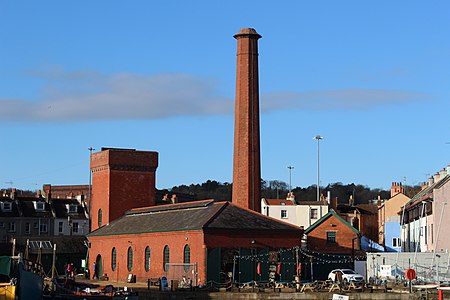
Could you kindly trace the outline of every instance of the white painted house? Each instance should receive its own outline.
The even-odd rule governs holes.
[[[267,199],[263,198],[261,201],[261,213],[265,215],[306,229],[322,217],[328,213],[329,209],[328,203],[326,200],[320,201],[304,201],[296,202],[293,194],[288,194],[287,199]]]

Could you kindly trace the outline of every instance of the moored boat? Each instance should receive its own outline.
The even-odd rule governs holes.
[[[68,278],[58,278],[53,281],[54,287],[53,291],[47,295],[44,295],[44,299],[59,299],[63,300],[82,299],[87,300],[91,299],[100,300],[138,300],[137,294],[126,288],[120,289],[116,288],[112,285],[101,286],[96,284],[92,284],[80,282],[76,282],[75,280]]]
[[[0,298],[8,300],[42,300],[42,289],[43,285],[42,268],[36,264],[23,260],[20,255],[18,256],[0,256]]]

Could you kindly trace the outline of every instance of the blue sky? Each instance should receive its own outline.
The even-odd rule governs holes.
[[[2,144],[0,148],[0,186],[37,190],[44,184],[87,184],[89,176],[89,148],[116,147],[158,151],[160,158],[157,173],[157,188],[167,188],[182,184],[200,183],[209,179],[231,183],[232,173],[236,45],[233,35],[246,26],[255,28],[263,37],[259,40],[262,179],[290,181],[288,166],[292,166],[292,186],[307,187],[317,181],[317,143],[313,138],[317,133],[325,137],[320,143],[320,185],[337,182],[362,184],[374,188],[389,188],[392,181],[417,184],[449,163],[450,59],[450,2],[444,1],[105,1],[0,1],[0,124]]]

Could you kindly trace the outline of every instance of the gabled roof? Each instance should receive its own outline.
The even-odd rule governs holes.
[[[47,202],[46,203],[44,198],[29,197],[25,198],[26,197],[21,197],[16,199],[16,202],[21,213],[23,217],[32,217],[47,218],[51,218],[53,217],[52,210],[51,206]],[[44,203],[44,210],[42,211],[37,211],[34,206],[34,202]]]
[[[89,234],[88,236],[99,236],[148,233],[157,232],[165,232],[189,230],[215,230],[219,229],[226,230],[283,230],[298,231],[300,235],[303,231],[299,228],[252,211],[238,207],[229,202],[215,202],[212,200],[208,200],[168,205],[163,205],[134,209],[126,212],[125,215],[98,229]]]
[[[374,213],[368,209],[369,208],[361,205],[352,206],[347,204],[338,204],[337,209],[340,213],[352,213],[356,210],[359,213],[363,215],[373,215]],[[375,205],[375,214],[377,208]]]
[[[73,219],[87,219],[87,213],[85,212],[85,208],[79,203],[77,199],[72,199],[68,198],[70,199],[52,199],[51,203],[53,207],[55,213],[55,217],[58,218],[66,218],[69,216]],[[75,211],[77,212],[71,212],[69,213],[67,206],[71,206],[69,205],[75,205],[77,210]]]
[[[290,206],[294,205],[292,201],[291,200],[281,199],[264,199],[265,202],[269,205],[292,205]]]
[[[332,209],[330,209],[328,213],[309,227],[306,229],[304,233],[307,234],[319,226],[325,221],[331,217],[333,216],[335,217],[341,222],[348,227],[357,234],[360,234],[360,232],[343,219]]]
[[[301,201],[297,201],[297,205],[302,205],[319,206],[329,206],[327,205],[329,204],[324,201],[305,201],[299,200]]]
[[[445,177],[438,181],[428,186],[422,190],[417,193],[406,205],[406,209],[407,209],[420,203],[424,200],[431,198],[433,198],[433,191],[434,189],[438,189],[440,188],[448,182],[450,181],[450,175],[446,175]]]

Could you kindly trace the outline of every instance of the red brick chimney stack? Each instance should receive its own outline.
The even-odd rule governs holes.
[[[236,83],[235,115],[234,148],[233,177],[233,183],[232,202],[238,206],[260,212],[261,201],[260,196],[261,183],[260,166],[260,141],[259,118],[259,100],[258,65],[258,39],[262,37],[252,28],[243,28],[234,36],[237,40],[237,60]]]

